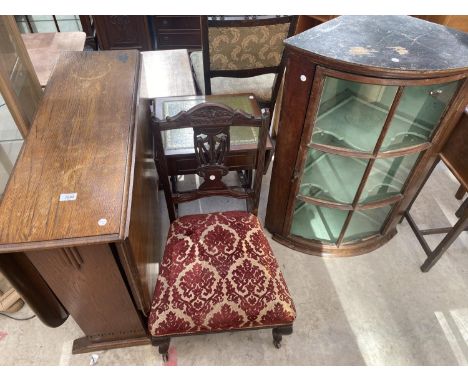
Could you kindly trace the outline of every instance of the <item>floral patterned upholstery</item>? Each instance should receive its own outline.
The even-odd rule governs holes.
[[[148,324],[149,331],[153,337],[228,330],[291,325],[296,315],[293,302],[278,265],[257,217],[247,212],[229,211],[229,212],[184,216],[174,221],[169,230],[164,257],[161,264],[153,299]]]
[[[270,67],[274,67],[280,64],[283,52],[283,40],[287,38],[290,25],[289,23],[283,23],[270,25],[245,27],[208,27],[208,38],[210,58],[210,70],[237,70]]]

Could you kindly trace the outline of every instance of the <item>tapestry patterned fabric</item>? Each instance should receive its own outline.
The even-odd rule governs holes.
[[[210,63],[210,70],[238,70],[278,66],[281,61],[283,50],[283,40],[287,37],[290,23],[250,27],[212,27],[208,28],[208,32]]]
[[[153,336],[164,336],[238,329],[245,329],[268,326],[278,326],[291,324],[296,316],[295,307],[279,267],[257,217],[249,213],[240,211],[184,216],[174,221],[170,226],[165,251],[157,281],[148,322],[149,333]]]

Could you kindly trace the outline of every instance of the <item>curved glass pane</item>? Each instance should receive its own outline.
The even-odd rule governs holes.
[[[389,214],[393,207],[393,204],[379,208],[363,210],[354,211],[344,236],[343,243],[352,241],[371,236],[380,232]]]
[[[300,184],[299,193],[304,196],[308,196],[330,201],[348,204],[353,202],[356,192],[366,168],[368,160],[325,153],[314,149],[310,149],[307,156]]]
[[[399,149],[424,143],[429,141],[438,123],[447,106],[450,102],[458,87],[459,81],[455,81],[450,83],[424,86],[409,86],[404,89],[403,94],[380,150],[387,151]]]
[[[420,155],[420,153],[416,153],[410,155],[398,157],[376,159],[373,165],[360,198],[359,203],[363,204],[382,200],[401,193],[403,187],[416,162]]]
[[[292,234],[303,237],[307,239],[312,239],[332,243],[336,242],[340,234],[346,218],[349,212],[341,210],[318,206],[306,203],[297,199],[296,201],[291,229]]]
[[[397,86],[387,86],[366,84],[329,77],[326,77],[320,101],[319,108],[312,135],[312,142],[366,152],[372,152],[380,134],[398,88]]]

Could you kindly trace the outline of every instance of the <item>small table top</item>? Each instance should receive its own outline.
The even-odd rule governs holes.
[[[379,71],[394,72],[400,75],[428,77],[432,75],[440,75],[462,73],[466,73],[468,66],[468,34],[417,18],[401,15],[383,15],[357,16],[348,15],[338,17],[285,40],[287,46],[300,50],[314,57],[317,62],[323,60],[328,62],[332,60],[355,70],[361,69]]]
[[[185,96],[196,95],[196,92],[187,49],[180,49],[177,50],[146,51],[141,53],[142,59],[141,78],[140,97],[150,99],[158,97],[179,96]]]
[[[25,142],[0,204],[0,252],[7,252],[50,247],[114,241],[124,238],[127,221],[129,195],[131,188],[132,148],[138,80],[139,52],[130,50],[92,52],[65,52],[61,54],[44,94],[29,134]]]
[[[173,116],[182,111],[187,110],[196,105],[205,102],[221,103],[235,109],[239,109],[258,118],[261,116],[261,111],[253,94],[247,94],[227,95],[218,95],[175,97],[155,98],[155,116],[160,119],[164,119],[169,116]],[[182,128],[178,129],[167,130],[162,133],[163,143],[165,149],[166,155],[176,155],[193,153],[193,128]],[[230,131],[230,138],[231,150],[235,150],[256,149],[258,138],[258,128],[246,126],[231,126]],[[271,150],[272,144],[268,137],[266,150]]]
[[[22,38],[24,42],[34,68],[38,77],[41,86],[45,87],[54,68],[60,53],[66,51],[82,51],[84,47],[86,36],[85,32],[58,32],[54,33],[40,33],[22,34]]]

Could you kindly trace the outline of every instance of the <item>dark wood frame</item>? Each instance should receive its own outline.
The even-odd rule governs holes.
[[[468,86],[466,71],[439,73],[432,78],[418,79],[422,75],[414,75],[412,79],[400,78],[389,72],[371,70],[367,71],[354,65],[345,65],[341,62],[319,58],[289,45],[286,50],[288,60],[280,125],[284,125],[287,134],[279,134],[276,148],[277,156],[282,156],[282,161],[274,163],[266,220],[266,226],[273,234],[274,239],[292,248],[310,254],[326,256],[330,255],[347,256],[365,253],[380,247],[396,234],[396,226],[409,202],[414,196],[420,182],[435,159],[436,154],[449,135],[461,113],[461,105],[467,102],[466,90]],[[396,203],[382,227],[380,234],[350,242],[341,245],[344,233],[351,219],[351,211],[347,217],[336,245],[299,237],[290,233],[294,202],[298,190],[306,154],[309,146],[330,153],[370,159],[368,165],[351,207],[354,210],[382,206],[386,204]],[[377,143],[372,153],[358,153],[345,149],[323,145],[309,144],[315,117],[317,113],[325,75],[364,83],[400,86],[398,90]],[[395,111],[404,86],[438,84],[462,79],[460,85],[435,128],[430,142],[407,148],[378,154],[378,149],[382,143],[391,118]],[[407,179],[399,197],[392,197],[372,205],[360,206],[358,200],[368,176],[373,162],[377,158],[402,156],[418,152],[422,153]],[[350,209],[350,206],[308,198],[308,202],[333,208]],[[299,151],[296,157],[290,158],[295,150]],[[305,76],[305,81],[298,79],[301,75]],[[367,76],[377,74],[379,78]],[[326,69],[318,64],[327,65]]]
[[[201,31],[203,55],[203,64],[205,87],[205,94],[211,95],[211,78],[220,76],[224,77],[245,78],[270,73],[276,73],[276,78],[273,87],[271,100],[268,102],[260,102],[261,107],[266,107],[270,109],[270,113],[273,114],[273,110],[282,80],[285,67],[285,57],[284,50],[279,66],[239,70],[211,70],[210,65],[209,45],[208,32],[208,28],[215,27],[244,27],[290,23],[287,37],[293,36],[297,22],[297,16],[283,16],[267,18],[253,19],[223,20],[225,19],[211,19],[207,16],[201,16]]]
[[[242,183],[249,187],[251,179],[251,171],[255,166],[255,159],[258,146],[254,144],[241,144],[232,146],[230,151],[227,155],[227,159],[230,168],[237,171],[243,177],[248,178]],[[168,169],[168,174],[172,177],[172,181],[174,185],[176,184],[174,178],[178,175],[194,174],[196,171],[197,164],[193,150],[179,149],[165,151]],[[161,119],[163,115],[162,104],[167,101],[181,100],[181,97],[164,97],[164,99],[158,98],[154,103],[154,113],[155,117]],[[265,175],[273,156],[274,148],[269,134],[267,138],[264,167],[264,173]],[[198,100],[203,99],[207,102],[213,102],[215,103],[222,102],[223,95],[211,95],[206,96],[184,96],[184,100]],[[259,117],[261,116],[261,110],[257,102],[252,94],[245,93],[237,96],[244,96],[248,97],[253,111],[252,114]]]
[[[154,146],[156,153],[155,161],[165,195],[170,221],[174,221],[176,217],[174,205],[208,196],[227,196],[247,200],[247,207],[253,214],[257,215],[261,186],[261,181],[264,171],[265,154],[269,124],[269,112],[265,111],[259,116],[250,115],[240,110],[235,110],[223,104],[205,102],[195,106],[172,117],[168,117],[164,120],[153,115],[152,124],[154,135]],[[229,137],[229,127],[234,126],[255,126],[259,128],[259,135],[257,146],[255,179],[252,189],[239,189],[239,187],[227,187],[220,179],[229,171],[229,167],[225,164],[224,160],[231,150],[229,141],[220,161],[210,164],[212,168],[208,169],[206,165],[201,163],[200,156],[195,154],[198,163],[197,174],[203,178],[205,182],[198,189],[184,192],[176,192],[175,187],[170,185],[167,158],[165,154],[161,132],[166,130],[193,127],[194,131],[194,146],[196,142],[196,136],[201,133],[205,134],[210,139],[221,132]],[[171,100],[178,99],[185,100],[187,97],[170,97]],[[164,102],[165,98],[161,98],[157,101]],[[210,152],[214,147],[210,145]],[[218,174],[222,169],[222,175]]]
[[[189,52],[202,49],[201,48],[200,16],[194,15],[155,15],[150,17],[150,24],[152,24],[152,35],[154,43],[154,49],[159,50],[174,49],[187,49]]]
[[[79,16],[83,31],[84,32],[86,33],[86,39],[85,46],[87,46],[94,50],[97,50],[98,48],[96,33],[94,22],[94,21],[91,15],[79,15]]]
[[[148,23],[148,17],[144,15],[93,15],[93,21],[99,47],[100,50],[106,50],[137,49],[141,51],[145,51],[152,50],[152,44],[150,31]],[[135,29],[137,33],[130,33],[129,25]]]

